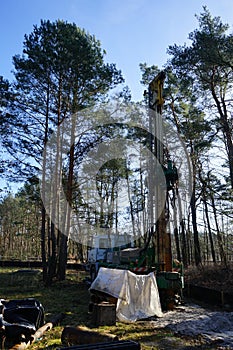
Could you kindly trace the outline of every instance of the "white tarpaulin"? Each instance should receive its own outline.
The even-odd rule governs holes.
[[[156,279],[154,273],[151,273],[147,275],[137,275],[127,270],[112,269],[106,268],[100,268],[97,277],[93,282],[89,290],[94,290],[106,293],[118,299],[116,310],[116,314],[119,321],[124,322],[134,322],[139,319],[144,319],[153,316],[161,317],[162,314],[159,296]]]

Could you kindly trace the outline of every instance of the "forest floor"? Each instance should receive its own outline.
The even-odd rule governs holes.
[[[159,318],[154,317],[147,320],[142,320],[128,324],[117,322],[115,326],[102,326],[97,328],[93,328],[92,323],[92,318],[88,311],[88,305],[90,297],[88,291],[89,287],[85,282],[85,273],[77,271],[68,271],[67,280],[62,282],[56,282],[50,287],[44,288],[41,279],[41,272],[34,275],[25,273],[16,273],[15,269],[2,268],[0,271],[0,298],[7,299],[14,299],[32,297],[37,298],[44,305],[46,321],[55,315],[61,312],[65,314],[65,318],[60,325],[54,327],[51,331],[46,333],[39,341],[31,345],[27,350],[40,350],[44,349],[51,350],[62,347],[61,338],[61,333],[65,326],[85,326],[100,333],[116,335],[121,340],[133,340],[140,343],[142,350],[154,350],[161,349],[165,350],[176,349],[182,350],[211,349],[233,349],[233,333],[232,329],[233,319],[233,312],[227,312],[210,309],[202,305],[201,307],[192,301],[187,299],[184,304],[173,311],[164,312],[163,316]],[[190,280],[206,283],[208,278],[208,285],[223,286],[222,281],[222,273],[214,271],[214,276],[204,268],[203,272],[189,269],[187,273],[186,280],[190,275]],[[229,278],[231,276],[232,271],[227,273],[228,283],[233,283]]]
[[[200,286],[220,291],[228,292],[229,293],[233,293],[233,263],[226,268],[222,266],[208,266],[192,267],[188,268],[185,272],[185,279],[186,283],[189,283],[198,286]]]

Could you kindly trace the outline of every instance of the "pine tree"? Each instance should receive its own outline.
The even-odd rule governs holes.
[[[14,56],[13,61],[15,69],[15,80],[12,84],[13,96],[9,101],[10,118],[5,115],[4,124],[8,129],[8,137],[4,140],[4,144],[15,159],[18,166],[18,173],[25,177],[34,175],[38,176],[38,171],[42,168],[42,177],[41,190],[43,203],[47,184],[53,186],[59,183],[60,162],[62,134],[58,138],[53,150],[56,154],[56,171],[52,178],[48,179],[48,169],[49,155],[44,150],[51,133],[65,120],[97,100],[110,89],[124,80],[114,64],[108,64],[104,62],[105,51],[101,47],[100,42],[92,35],[72,24],[59,20],[55,22],[41,21],[40,26],[34,26],[32,33],[25,36],[23,54]],[[42,209],[42,225],[41,234],[44,281],[49,284],[52,280],[53,276],[58,272],[60,280],[65,278],[66,255],[69,232],[69,213],[67,207],[64,214],[67,218],[68,224],[61,233],[55,226],[57,214],[57,199],[55,195],[51,208],[52,218],[47,216],[44,205]],[[68,156],[69,168],[68,186],[66,188],[68,201],[72,196],[73,186],[73,151],[71,146]],[[72,129],[68,137],[72,137]]]

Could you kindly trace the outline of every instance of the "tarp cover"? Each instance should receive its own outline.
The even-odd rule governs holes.
[[[94,290],[106,293],[118,299],[117,303],[116,312],[117,317],[120,322],[134,322],[139,319],[144,319],[153,316],[161,317],[162,314],[159,296],[156,279],[154,273],[151,273],[147,275],[137,275],[127,270],[104,268],[100,268],[97,277],[91,285],[90,290]]]

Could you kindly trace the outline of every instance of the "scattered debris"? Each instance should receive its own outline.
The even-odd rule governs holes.
[[[22,350],[26,349],[32,344],[40,339],[46,332],[50,330],[56,325],[61,322],[61,321],[64,317],[64,314],[59,314],[55,316],[54,316],[52,320],[41,327],[33,334],[31,335],[30,339],[24,339],[26,340],[21,342],[21,343],[13,345],[10,349],[11,350]]]
[[[40,302],[34,298],[26,298],[24,299],[19,299],[7,300],[1,299],[0,302],[0,318],[1,338],[2,342],[6,340],[7,341],[14,342],[14,344],[19,343],[23,340],[24,341],[28,341],[38,328],[44,325],[44,309]]]

